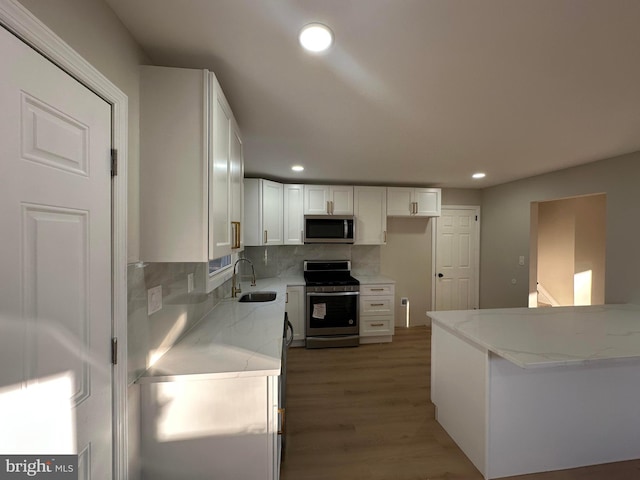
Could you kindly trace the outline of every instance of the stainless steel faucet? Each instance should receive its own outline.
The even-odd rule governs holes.
[[[236,267],[239,262],[244,261],[248,262],[251,266],[252,272],[252,279],[251,286],[256,286],[256,279],[254,266],[252,262],[248,259],[244,258],[240,258],[235,262],[233,270],[232,283],[232,298],[237,297],[237,294],[242,292],[240,283],[238,279],[237,281],[238,276],[241,280],[242,276],[236,273]]]

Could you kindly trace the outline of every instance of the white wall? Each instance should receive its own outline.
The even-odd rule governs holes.
[[[640,302],[640,250],[637,246],[640,229],[640,189],[637,184],[640,177],[640,152],[621,156],[489,188],[483,191],[483,213],[481,230],[481,308],[527,307],[528,301],[528,264],[523,267],[518,266],[518,255],[529,255],[530,207],[531,202],[600,193],[606,193],[606,252],[605,303]],[[515,285],[510,284],[513,277],[518,281]]]

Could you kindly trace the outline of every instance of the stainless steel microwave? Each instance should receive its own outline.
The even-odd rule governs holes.
[[[354,243],[355,225],[354,216],[332,215],[305,215],[304,220],[304,244],[321,243],[343,243],[347,244]]]

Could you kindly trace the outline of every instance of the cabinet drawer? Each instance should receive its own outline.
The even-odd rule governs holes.
[[[372,296],[364,297],[360,296],[360,315],[390,315],[394,313],[394,296]]]
[[[394,326],[392,317],[387,316],[385,317],[360,317],[360,336],[392,335],[393,335]]]
[[[388,284],[374,284],[370,285],[360,285],[360,292],[361,296],[374,295],[394,295],[394,285]]]

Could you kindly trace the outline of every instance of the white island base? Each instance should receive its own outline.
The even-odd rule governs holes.
[[[436,418],[483,475],[488,479],[640,458],[640,355],[633,355],[633,348],[640,350],[640,308],[633,306],[602,306],[585,321],[580,320],[589,310],[576,309],[541,312],[518,309],[466,312],[428,312],[432,319],[432,400],[436,407]],[[563,341],[567,342],[565,353],[555,353]]]

